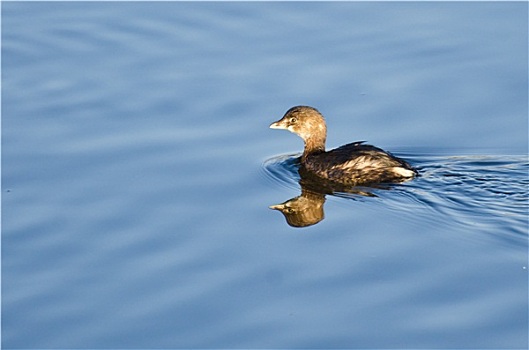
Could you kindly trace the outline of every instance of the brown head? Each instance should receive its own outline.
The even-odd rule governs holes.
[[[325,151],[326,131],[326,126],[325,121],[321,113],[317,109],[307,106],[295,106],[288,110],[280,120],[271,124],[269,128],[278,129],[285,129],[298,135],[304,140],[305,146],[305,155],[316,151]]]

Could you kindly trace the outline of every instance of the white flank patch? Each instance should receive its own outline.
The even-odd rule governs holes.
[[[416,174],[411,170],[399,167],[394,167],[392,169],[394,173],[406,178],[411,177],[412,177]]]

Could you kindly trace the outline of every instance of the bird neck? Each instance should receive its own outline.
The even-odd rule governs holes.
[[[309,155],[316,153],[326,152],[325,151],[325,146],[326,138],[324,137],[312,137],[305,140],[305,142],[304,151],[302,157],[302,161],[305,161]]]

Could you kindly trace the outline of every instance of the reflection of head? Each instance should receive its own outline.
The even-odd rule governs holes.
[[[325,195],[305,190],[302,190],[302,194],[285,202],[284,203],[270,206],[271,209],[277,210],[281,211],[289,225],[295,227],[304,227],[316,224],[324,218],[324,214],[323,205],[325,201]]]

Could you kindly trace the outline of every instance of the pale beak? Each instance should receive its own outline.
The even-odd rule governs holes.
[[[284,204],[277,204],[275,205],[270,205],[269,208],[275,210],[281,210],[285,208]]]
[[[285,128],[281,123],[281,121],[277,121],[273,123],[270,126],[270,128],[275,129],[285,129]]]

